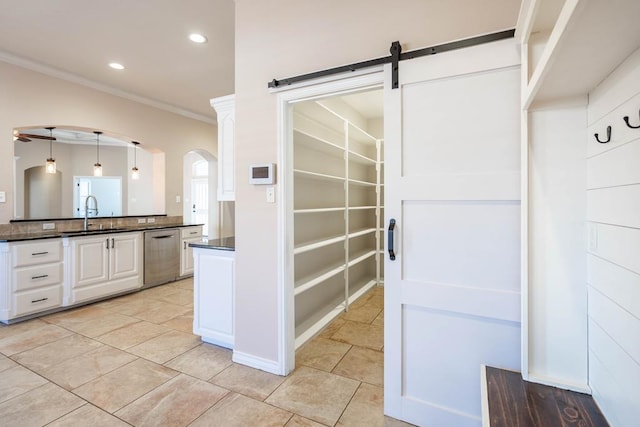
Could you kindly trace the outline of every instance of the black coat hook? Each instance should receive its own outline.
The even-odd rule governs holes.
[[[636,129],[640,128],[640,125],[636,126],[632,126],[629,121],[629,116],[624,116],[623,118],[625,122],[629,128]],[[640,112],[639,110],[639,114],[640,116]]]
[[[607,140],[603,141],[600,140],[599,137],[598,133],[595,133],[594,135],[598,143],[607,143],[611,141],[611,130],[612,132],[611,126],[607,126]]]

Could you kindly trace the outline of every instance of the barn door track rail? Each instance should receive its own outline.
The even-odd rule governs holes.
[[[398,83],[399,61],[441,53],[491,42],[514,37],[515,29],[510,29],[498,32],[456,41],[406,52],[403,52],[399,41],[395,41],[391,44],[389,56],[364,61],[300,75],[282,79],[274,79],[268,83],[268,88],[278,88],[309,80],[343,73],[352,72],[362,69],[385,64],[392,63],[392,86],[394,89],[398,88]]]

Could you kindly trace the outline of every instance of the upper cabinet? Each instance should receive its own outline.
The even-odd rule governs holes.
[[[523,64],[526,68],[522,103],[525,109],[542,105],[555,100],[585,95],[598,84],[633,51],[640,47],[640,26],[637,22],[640,15],[640,0],[524,0],[520,15],[516,34],[523,46]]]
[[[231,201],[235,200],[235,108],[235,94],[222,97],[216,98],[210,100],[210,104],[215,110],[217,115],[218,131],[218,184],[217,197],[219,201]]]

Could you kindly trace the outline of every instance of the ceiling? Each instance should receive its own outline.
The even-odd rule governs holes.
[[[234,93],[234,0],[54,0],[0,0],[0,60],[49,74],[205,121],[213,122],[215,113],[209,104],[209,99]],[[201,33],[209,39],[206,44],[195,44],[187,38],[193,32]],[[109,62],[119,62],[127,68],[119,71],[108,67]]]

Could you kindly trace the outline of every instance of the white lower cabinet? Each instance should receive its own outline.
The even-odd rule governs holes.
[[[228,348],[233,349],[234,343],[234,303],[235,289],[234,285],[235,275],[235,251],[204,248],[193,248],[195,264],[194,277],[194,334],[200,335],[203,341]]]
[[[70,261],[69,265],[70,281],[64,300],[64,305],[70,305],[103,297],[138,288],[142,286],[142,233],[131,233],[105,234],[96,236],[71,238],[68,243],[70,250]]]
[[[192,275],[194,271],[194,263],[193,248],[188,245],[192,243],[202,242],[202,226],[195,226],[193,227],[189,227],[181,228],[181,250],[180,277]]]
[[[0,321],[5,322],[17,318],[49,310],[61,306],[64,279],[63,272],[63,261],[61,239],[43,239],[35,241],[0,243]]]

